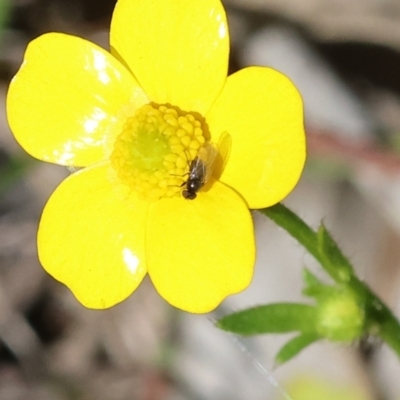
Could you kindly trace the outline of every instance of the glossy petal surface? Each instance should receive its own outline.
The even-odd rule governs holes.
[[[157,290],[164,299],[174,306],[190,312],[201,313],[211,311],[227,296],[245,289],[250,283],[253,272],[255,253],[254,233],[251,215],[244,201],[232,190],[220,182],[216,182],[208,192],[200,192],[195,200],[186,200],[182,197],[163,200],[150,205],[146,236],[147,240],[146,245],[149,274]]]
[[[11,83],[7,100],[7,108],[9,124],[17,140],[26,151],[38,159],[63,165],[87,166],[102,160],[109,156],[115,137],[120,131],[125,120],[124,114],[147,102],[147,98],[129,71],[116,59],[110,54],[92,43],[76,37],[57,33],[50,33],[39,37],[29,44],[21,68]]]
[[[127,63],[151,100],[157,103],[169,103],[188,111],[196,111],[203,114],[208,110],[222,88],[226,78],[229,49],[229,38],[225,12],[219,0],[119,0],[113,14],[110,37],[112,52]]]
[[[206,118],[215,141],[224,130],[232,136],[232,146],[228,162],[220,180],[238,191],[247,201],[249,208],[261,208],[270,206],[282,200],[294,187],[298,181],[305,162],[305,139],[302,100],[297,90],[288,78],[273,69],[258,67],[248,67],[230,76],[224,89]]]
[[[113,172],[107,164],[81,170],[64,180],[51,196],[43,212],[39,227],[38,238],[39,258],[43,266],[53,277],[67,285],[82,304],[90,308],[102,309],[115,305],[129,296],[138,286],[146,273],[144,246],[145,221],[147,210],[147,203],[140,202],[128,194],[126,189],[113,180]]]

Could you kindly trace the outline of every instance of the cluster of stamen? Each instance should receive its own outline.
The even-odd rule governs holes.
[[[194,159],[199,149],[205,142],[204,125],[199,117],[165,105],[147,104],[136,111],[134,115],[128,118],[115,142],[114,150],[111,156],[112,165],[116,170],[120,179],[138,193],[140,197],[149,200],[155,200],[165,197],[180,195],[182,183],[186,180],[190,161]]]

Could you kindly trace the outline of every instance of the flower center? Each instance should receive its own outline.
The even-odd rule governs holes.
[[[164,105],[158,105],[150,103],[137,110],[133,116],[128,118],[116,140],[111,158],[112,165],[116,170],[121,181],[129,186],[138,193],[140,197],[149,200],[155,200],[165,197],[180,195],[182,183],[186,180],[190,162],[195,158],[199,149],[205,142],[205,124],[201,117]]]

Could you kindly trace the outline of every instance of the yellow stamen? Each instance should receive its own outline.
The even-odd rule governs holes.
[[[112,165],[116,170],[120,179],[134,190],[143,198],[151,201],[164,197],[180,196],[181,186],[185,179],[185,175],[188,171],[190,161],[195,157],[196,152],[206,140],[204,124],[201,118],[166,105],[158,105],[151,103],[140,108],[133,116],[128,118],[121,133],[116,140],[111,158]]]

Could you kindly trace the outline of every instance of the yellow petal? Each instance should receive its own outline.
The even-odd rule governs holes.
[[[255,250],[253,226],[250,213],[241,197],[222,183],[216,182],[209,191],[199,193],[195,200],[186,200],[182,197],[161,200],[150,205],[146,236],[146,245],[149,274],[157,290],[164,299],[175,307],[194,313],[204,313],[213,310],[227,296],[245,289],[251,281],[254,266]]]
[[[157,103],[169,103],[187,111],[196,111],[203,114],[208,110],[222,88],[226,78],[229,49],[229,38],[225,12],[219,0],[119,0],[116,5],[112,20],[110,38],[112,51],[127,63],[151,100]]]
[[[106,164],[81,170],[64,180],[51,196],[43,212],[39,227],[38,238],[39,258],[44,268],[56,279],[67,285],[82,304],[90,308],[101,309],[113,306],[127,298],[139,285],[146,273],[144,250],[144,238],[147,203],[143,203],[128,195],[123,187],[113,180],[113,173],[110,166]]]
[[[273,69],[260,67],[249,67],[230,76],[224,89],[206,118],[215,142],[222,131],[227,131],[232,137],[231,151],[228,162],[220,180],[237,190],[246,200],[250,208],[260,208],[270,206],[282,200],[294,187],[298,181],[305,162],[305,139],[302,100],[297,90],[288,78]]]
[[[39,37],[29,44],[21,68],[10,85],[7,100],[7,111],[9,124],[17,140],[25,150],[33,156],[42,160],[64,165],[87,166],[104,159],[111,153],[115,136],[119,133],[125,120],[122,116],[131,108],[135,109],[147,102],[147,98],[129,71],[108,52],[89,42],[76,37],[58,33],[50,33]]]

